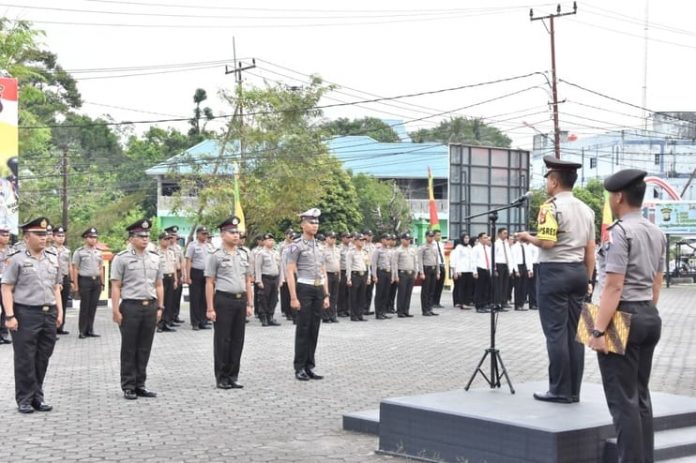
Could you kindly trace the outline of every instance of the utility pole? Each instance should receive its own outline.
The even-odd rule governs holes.
[[[560,160],[560,134],[558,110],[557,85],[555,49],[555,38],[554,19],[558,17],[569,15],[573,15],[577,13],[577,3],[573,2],[573,12],[561,13],[561,7],[558,3],[556,13],[538,17],[534,16],[533,9],[530,9],[530,21],[549,19],[550,25],[547,29],[550,35],[551,43],[552,82],[552,96],[553,100],[552,104],[554,128],[554,149],[556,158]]]
[[[237,61],[235,38],[233,36],[233,58],[234,64],[231,69],[227,66],[225,66],[225,74],[228,75],[234,73],[235,75],[237,102],[233,118],[237,118],[239,122],[240,134],[244,123],[243,105],[241,100],[242,82],[242,72],[256,67],[255,60],[253,57],[251,65],[244,65],[241,61]],[[243,160],[244,156],[244,146],[243,137],[240,136],[239,142],[240,144],[240,160]]]
[[[62,175],[62,179],[63,185],[61,194],[62,198],[62,223],[64,227],[69,227],[68,220],[68,206],[69,208],[68,199],[68,148],[66,144],[62,148],[61,167]]]

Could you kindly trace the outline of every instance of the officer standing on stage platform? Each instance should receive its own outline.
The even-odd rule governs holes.
[[[5,224],[0,224],[0,277],[5,269],[7,258],[10,253],[14,252],[9,245],[10,235],[10,227]],[[5,313],[2,309],[2,298],[0,298],[0,345],[7,344],[11,344],[9,337],[9,331],[5,324]]]
[[[324,259],[316,239],[319,223],[320,210],[315,207],[300,214],[302,231],[302,235],[289,246],[287,258],[286,276],[292,310],[297,311],[296,322],[294,367],[296,379],[302,381],[319,380],[324,377],[315,372],[315,356],[321,320],[321,311],[329,309],[330,305],[330,298],[324,263]]]
[[[121,386],[126,400],[133,400],[139,397],[154,398],[157,394],[146,389],[147,368],[157,323],[162,317],[164,307],[161,258],[156,252],[146,250],[150,236],[151,224],[149,220],[142,219],[125,228],[129,233],[130,248],[117,254],[112,264],[111,283],[112,289],[111,296],[113,319],[119,326],[121,334]]]
[[[103,261],[102,252],[96,247],[98,234],[96,228],[90,227],[80,235],[84,240],[84,245],[74,251],[72,262],[74,290],[80,296],[79,327],[79,338],[83,339],[87,337],[100,337],[94,333],[94,323],[101,290],[104,286]]]
[[[411,234],[407,232],[401,235],[401,246],[395,249],[392,255],[392,280],[398,284],[397,301],[397,308],[398,318],[409,318],[414,316],[409,313],[412,292],[417,273],[420,266],[417,250],[411,244]]]
[[[66,335],[70,333],[64,329],[67,310],[67,303],[71,290],[72,285],[70,268],[71,264],[71,252],[69,248],[64,245],[66,238],[66,228],[61,225],[54,228],[53,232],[54,244],[54,250],[58,259],[61,273],[63,277],[61,288],[61,299],[64,316],[61,325],[58,327],[57,334],[62,335]]]
[[[240,368],[240,361],[244,343],[246,317],[253,315],[252,271],[250,265],[248,252],[242,250],[239,246],[240,241],[239,218],[234,216],[222,222],[219,226],[222,242],[221,247],[213,252],[207,261],[205,270],[207,317],[214,322],[214,369],[217,387],[221,389],[239,389],[244,387],[237,382]]]
[[[59,263],[56,255],[45,250],[48,218],[40,217],[21,226],[27,250],[17,251],[10,255],[2,276],[2,296],[7,328],[12,332],[14,353],[15,396],[19,413],[46,412],[52,410],[52,406],[44,402],[43,385],[49,361],[55,345],[57,327],[61,325],[63,316],[60,291],[62,280]]]
[[[641,208],[646,188],[644,178],[648,173],[635,169],[626,169],[616,173],[604,180],[604,188],[610,192],[609,201],[612,212],[618,219],[609,229],[612,238],[604,246],[604,256],[599,262],[604,278],[599,305],[599,310],[589,346],[597,353],[606,399],[618,436],[617,444],[620,462],[654,462],[654,442],[653,419],[649,386],[653,354],[661,334],[661,319],[656,308],[665,270],[666,238],[662,231],[642,216]],[[632,314],[630,329],[625,356],[608,352],[604,334],[616,310]]]
[[[178,226],[171,226],[163,230],[168,233],[172,239],[169,247],[175,254],[177,263],[176,270],[176,275],[178,284],[175,289],[173,298],[174,302],[172,309],[174,323],[182,325],[183,321],[180,317],[180,308],[183,290],[183,267],[185,263],[183,250],[179,243]]]
[[[572,189],[577,179],[577,171],[581,164],[560,160],[550,155],[543,158],[548,170],[545,175],[547,192],[551,198],[540,206],[536,238],[525,231],[516,235],[521,242],[529,242],[540,248],[537,282],[538,300],[541,324],[546,338],[549,361],[549,388],[547,392],[534,394],[535,399],[548,402],[565,403],[578,402],[584,366],[584,347],[575,340],[578,322],[585,295],[591,291],[591,280],[595,264],[595,234],[594,213],[587,205],[573,196]]]

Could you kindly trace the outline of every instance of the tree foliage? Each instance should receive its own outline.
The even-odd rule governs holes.
[[[485,123],[481,118],[470,118],[458,116],[450,119],[444,120],[436,127],[429,129],[421,129],[417,131],[409,133],[413,141],[417,143],[428,142],[435,142],[444,144],[457,143],[476,145],[500,147],[510,147],[512,140],[498,129]]]
[[[386,233],[396,233],[409,228],[411,224],[411,215],[408,203],[396,184],[389,181],[382,181],[364,174],[359,174],[351,178],[357,192],[360,211],[364,219],[364,228],[370,228],[375,234]]]
[[[377,118],[369,117],[365,117],[361,119],[338,118],[334,120],[322,123],[321,127],[328,135],[335,136],[342,136],[361,135],[368,136],[379,142],[390,143],[400,142],[400,140],[397,134],[390,125]]]

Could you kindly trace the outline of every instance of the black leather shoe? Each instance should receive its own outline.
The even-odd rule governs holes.
[[[408,314],[403,314],[406,316],[404,317],[411,318],[415,316],[411,314],[410,314],[406,313]]]
[[[21,413],[25,414],[29,414],[34,412],[34,408],[31,405],[27,404],[19,404],[18,407],[18,411]]]
[[[363,313],[365,314],[363,315],[373,315],[374,313],[374,311],[368,311]]]
[[[534,399],[541,401],[547,402],[560,403],[567,404],[572,403],[572,399],[569,397],[560,395],[556,395],[549,392],[544,393],[534,393],[533,395]]]
[[[314,380],[320,380],[324,378],[324,376],[322,375],[320,375],[311,370],[308,369],[304,371],[308,377]]]
[[[157,328],[157,332],[176,332],[176,329],[170,327],[166,325],[162,325],[162,326]]]
[[[32,406],[34,410],[41,412],[48,412],[52,410],[53,408],[52,406],[44,402],[40,402],[36,401],[31,403],[31,407]]]
[[[138,397],[135,392],[134,390],[128,389],[126,390],[124,390],[123,394],[125,399],[128,400],[136,400]]]
[[[572,395],[571,397],[571,401],[574,403],[578,403],[580,400],[579,396],[577,395]]]
[[[0,337],[0,344],[11,344],[12,342],[11,340],[3,337]]]
[[[430,315],[433,316],[439,316],[439,313],[436,313],[432,311],[430,311]]]
[[[198,326],[192,326],[192,330],[195,331],[201,330],[200,329],[200,327]]]
[[[332,323],[339,323],[339,320],[337,318],[333,318],[331,319]]]
[[[269,326],[268,320],[266,318],[262,318],[261,321],[261,326],[265,327]]]
[[[98,334],[92,333],[88,333],[86,336],[91,337],[96,337],[94,338],[102,337]]]
[[[81,333],[78,337],[80,338],[78,339],[83,339],[87,338],[87,336]]]
[[[398,318],[406,318],[406,315],[401,313],[399,313],[398,316]]]
[[[281,326],[281,323],[278,322],[274,319],[272,318],[268,320],[268,325],[271,326]]]
[[[198,328],[206,330],[208,329],[211,329],[211,326],[207,324],[202,324],[198,326],[200,327]]]
[[[538,308],[535,304],[534,306],[530,306],[529,309],[532,310],[538,310]]]
[[[233,380],[229,382],[230,388],[235,389],[240,389],[244,387],[244,386],[240,384],[236,381]]]
[[[514,311],[526,311],[529,310],[523,307],[515,307]]]
[[[425,312],[421,314],[424,316],[432,316],[432,313],[430,312]]]
[[[356,320],[358,321],[368,321],[368,320],[362,317],[361,317]]]
[[[174,319],[174,322],[179,324],[183,324],[184,322],[185,321],[181,319],[177,317],[177,318]]]
[[[69,333],[68,331],[62,330],[57,330],[57,334],[60,335],[68,335]]]
[[[445,307],[440,304],[436,304],[432,306],[434,307],[433,308],[443,309]]]
[[[296,379],[300,380],[301,381],[309,381],[310,379],[310,378],[305,371],[298,371],[300,372],[296,372],[295,375]]]
[[[376,316],[376,319],[379,320],[385,320],[389,318],[392,318],[381,314],[380,314]]]
[[[231,385],[228,381],[224,380],[219,381],[216,386],[219,389],[224,389],[224,390],[233,388],[232,387]]]
[[[134,392],[138,397],[153,398],[157,397],[157,393],[148,390],[144,388],[136,388]]]

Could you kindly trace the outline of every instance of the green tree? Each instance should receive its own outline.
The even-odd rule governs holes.
[[[363,216],[360,211],[356,189],[349,174],[343,169],[340,161],[332,157],[326,160],[325,168],[329,171],[329,175],[322,183],[323,195],[316,205],[322,212],[320,223],[323,232],[332,230],[338,232],[350,231],[364,227]]]
[[[211,107],[201,107],[202,103],[207,100],[207,92],[201,88],[197,88],[194,94],[193,99],[195,106],[193,112],[193,117],[189,121],[190,127],[188,134],[191,140],[195,144],[207,138],[211,134],[206,131],[206,126],[209,121],[213,120],[214,116]]]
[[[436,127],[429,129],[421,129],[417,131],[409,133],[413,141],[417,143],[428,142],[436,142],[444,144],[457,143],[476,145],[500,147],[510,147],[512,140],[498,129],[485,123],[481,118],[470,118],[458,116],[450,119],[444,120]]]
[[[389,181],[382,181],[364,174],[359,174],[352,177],[352,181],[358,196],[359,207],[364,219],[364,227],[370,229],[376,234],[389,232],[394,233],[410,228],[411,222],[411,215],[409,206],[407,201],[396,184]]]
[[[389,143],[400,142],[399,137],[392,127],[380,119],[371,117],[365,117],[361,119],[338,118],[334,120],[322,123],[321,127],[325,130],[328,135],[335,136],[366,135],[380,142]]]

